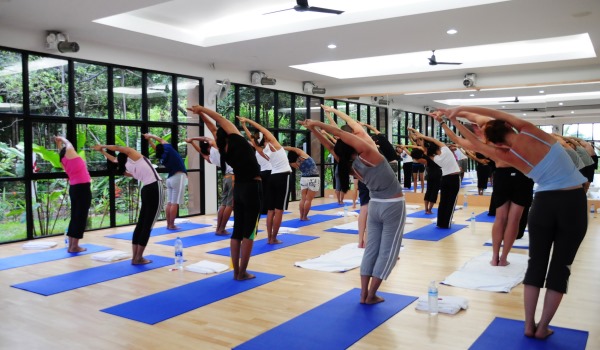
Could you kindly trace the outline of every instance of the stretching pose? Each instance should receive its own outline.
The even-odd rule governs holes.
[[[322,138],[316,128],[321,128],[339,138],[335,145],[334,153],[338,157],[341,181],[349,182],[349,175],[350,171],[366,185],[370,192],[370,200],[368,218],[368,226],[369,234],[361,266],[361,293],[360,302],[366,304],[375,304],[385,300],[376,294],[381,284],[390,274],[398,259],[404,228],[406,214],[402,188],[389,164],[374,145],[353,134],[323,123],[307,119],[302,124],[317,136],[321,142]]]
[[[69,236],[68,252],[72,253],[81,252],[87,250],[86,248],[79,246],[79,240],[83,238],[92,198],[91,187],[91,178],[87,169],[86,163],[75,150],[73,146],[66,138],[59,136],[55,136],[55,141],[59,150],[60,160],[69,179],[69,194],[71,205],[71,215],[67,233],[68,238]]]
[[[495,182],[490,205],[495,211],[495,218],[492,228],[492,259],[489,263],[493,266],[505,266],[509,264],[508,256],[516,239],[523,235],[527,222],[527,216],[533,197],[533,181],[525,176],[522,172],[515,168],[509,163],[492,154],[485,155],[494,160],[497,165]],[[485,128],[486,123],[493,118],[463,111],[457,114],[478,126],[474,129],[478,132]],[[452,140],[466,149],[474,150],[473,144],[468,140],[458,137],[444,122],[442,126],[445,132]],[[442,123],[441,114],[433,112],[432,116]],[[486,137],[483,133],[477,136],[480,140]],[[462,123],[458,130],[463,129]]]
[[[234,200],[234,227],[230,242],[231,256],[235,280],[242,280],[253,279],[255,275],[248,273],[247,270],[260,217],[260,212],[262,197],[262,182],[260,176],[260,169],[252,147],[241,134],[235,125],[218,113],[200,105],[196,105],[187,109],[194,113],[213,119],[220,126],[216,133],[216,142],[219,148],[222,167],[226,163],[230,164],[236,175],[236,183],[233,190]]]
[[[455,208],[458,193],[460,189],[460,169],[454,155],[446,145],[440,141],[431,137],[423,135],[414,129],[409,128],[414,134],[416,138],[432,144],[437,145],[439,149],[435,150],[433,158],[434,162],[438,164],[442,170],[442,175],[440,183],[440,202],[438,207],[437,222],[437,226],[441,228],[450,228],[452,223],[452,219]]]
[[[148,141],[150,145],[155,151],[155,155],[165,167],[168,171],[168,176],[166,181],[167,193],[167,204],[165,209],[167,224],[167,229],[174,230],[180,229],[175,224],[175,220],[178,214],[179,205],[184,204],[184,197],[187,180],[187,171],[183,159],[177,150],[169,143],[160,137],[148,133],[142,135]],[[154,140],[158,143],[151,142],[149,140]]]
[[[284,149],[279,143],[274,135],[268,130],[259,124],[249,119],[242,117],[237,117],[245,128],[246,123],[250,124],[262,133],[271,152],[268,157],[272,167],[268,185],[269,187],[268,191],[269,197],[266,198],[267,204],[267,222],[268,244],[276,244],[283,243],[277,237],[282,220],[283,213],[287,206],[289,194],[289,181],[291,172],[291,168],[288,162],[286,153]]]
[[[301,171],[301,178],[300,182],[301,190],[301,199],[299,203],[300,217],[301,222],[309,220],[308,215],[311,208],[313,198],[320,190],[320,186],[321,182],[318,168],[315,162],[307,153],[300,149],[295,147],[285,146],[284,148],[288,153],[288,160],[291,166]]]
[[[439,146],[433,143],[429,143],[427,148],[415,145],[396,145],[400,148],[406,150],[412,148],[411,154],[412,156],[413,162],[418,162],[425,165],[427,172],[427,188],[424,197],[425,214],[433,214],[433,207],[437,201],[441,184],[442,170],[440,166],[435,162],[433,158],[439,151]]]
[[[507,113],[501,111],[478,107],[459,107],[440,111],[449,118],[471,144],[476,151],[493,156],[509,163],[535,181],[538,185],[529,216],[529,229],[530,245],[528,266],[524,281],[525,336],[545,339],[553,333],[549,325],[567,289],[571,269],[578,249],[586,233],[587,227],[587,201],[583,186],[588,179],[581,175],[561,145],[551,136],[530,123]],[[488,116],[494,119],[487,122],[484,129],[488,144],[481,142],[460,123],[456,122],[456,118],[462,111]],[[547,287],[542,314],[539,323],[535,323],[535,314],[541,287]]]
[[[137,223],[133,233],[132,242],[132,252],[133,250],[132,264],[137,265],[152,263],[152,261],[144,258],[143,254],[149,240],[150,234],[163,206],[164,193],[161,179],[149,160],[136,150],[130,147],[111,145],[97,145],[92,148],[102,153],[109,161],[119,164],[116,173],[119,175],[129,176],[141,182],[143,186],[140,191],[141,195],[141,206]],[[106,152],[108,151],[119,152],[116,157]]]

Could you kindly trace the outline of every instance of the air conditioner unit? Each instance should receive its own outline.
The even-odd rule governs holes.
[[[389,105],[390,101],[386,99],[378,99],[377,103],[380,105]]]
[[[303,83],[303,92],[307,94],[323,94],[327,93],[325,88],[321,88],[315,85],[313,82],[306,81],[304,82]]]

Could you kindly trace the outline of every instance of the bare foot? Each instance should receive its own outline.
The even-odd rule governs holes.
[[[142,265],[152,263],[152,260],[150,260],[142,258],[142,259],[135,261],[132,260],[132,265]]]
[[[356,204],[355,202],[352,206],[352,209],[356,209]]]
[[[279,244],[283,243],[283,242],[277,239],[274,240],[269,242],[269,244]]]
[[[222,236],[230,235],[229,234],[229,232],[227,231],[223,231],[219,232],[215,232],[215,235]]]
[[[505,260],[499,260],[497,267],[498,266],[506,266],[510,265],[510,262],[509,262]]]
[[[301,218],[298,220],[303,221],[307,221],[310,219],[306,218]]]
[[[499,262],[499,258],[497,257],[492,257],[492,261],[491,259],[490,264],[492,266],[498,266]]]
[[[242,276],[238,276],[236,279],[239,281],[242,281],[252,279],[256,277],[255,275],[245,272]]]
[[[543,340],[547,338],[553,334],[554,332],[552,329],[548,328],[543,329],[541,328],[537,328],[535,334],[535,338],[538,339]]]
[[[376,295],[372,298],[366,298],[365,300],[365,304],[371,305],[383,302],[385,301],[385,299]]]
[[[365,248],[365,243],[363,242],[359,242],[358,244],[358,248]]]
[[[70,253],[75,253],[82,252],[87,250],[87,248],[81,247],[79,246],[75,248],[67,251]]]
[[[178,230],[181,228],[178,226],[174,225],[172,226],[167,226],[167,229],[170,230]]]

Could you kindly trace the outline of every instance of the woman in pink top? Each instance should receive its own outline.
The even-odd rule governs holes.
[[[71,217],[67,233],[69,239],[68,252],[73,253],[81,252],[87,249],[79,246],[79,241],[83,236],[86,227],[89,209],[90,209],[92,197],[91,190],[91,178],[87,169],[86,162],[78,155],[73,146],[66,138],[59,136],[55,136],[55,141],[59,150],[60,160],[69,179],[69,193],[71,204]]]

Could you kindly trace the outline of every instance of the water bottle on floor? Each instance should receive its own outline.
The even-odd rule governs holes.
[[[465,193],[464,195],[463,208],[466,208],[468,205],[467,198],[467,194]]]
[[[179,270],[183,270],[183,260],[184,262],[183,255],[183,245],[182,241],[179,236],[175,241],[174,247],[175,251],[175,265]]]
[[[476,229],[476,219],[474,211],[473,213],[472,211],[470,220],[471,232],[474,233],[475,233]]]
[[[590,207],[590,213],[592,214],[593,218],[596,218],[596,210],[595,205],[593,202]]]
[[[437,315],[438,313],[438,290],[435,281],[431,281],[431,282],[428,289],[428,308],[431,316],[432,315]]]
[[[68,248],[69,244],[68,231],[68,229],[65,229],[64,238],[64,244],[65,248]]]
[[[348,207],[345,203],[344,208],[344,217],[348,217]]]

